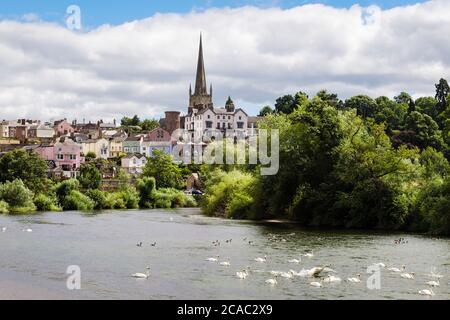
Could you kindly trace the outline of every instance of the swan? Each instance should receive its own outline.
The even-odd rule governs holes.
[[[323,282],[328,283],[334,283],[343,281],[341,279],[341,278],[331,275],[332,276],[328,276],[323,279]]]
[[[276,276],[273,278],[269,279],[265,281],[265,283],[273,286],[278,284],[277,279],[276,281]]]
[[[310,258],[314,257],[313,251],[311,249],[311,251],[303,255],[305,257]]]
[[[292,259],[287,261],[290,263],[298,264],[301,263],[301,259]]]
[[[359,274],[355,277],[352,277],[347,279],[348,282],[353,283],[360,283],[361,281],[361,274]]]
[[[319,277],[320,273],[324,272],[324,270],[328,267],[326,266],[322,267],[313,267],[312,269],[308,270],[308,275],[311,277]]]
[[[428,276],[433,278],[437,278],[438,279],[443,278],[443,275],[437,274],[432,271]]]
[[[273,276],[280,276],[282,273],[282,271],[270,271],[270,274]]]
[[[316,287],[320,287],[319,288],[323,286],[321,282],[312,282],[311,281],[310,286]]]
[[[280,275],[281,277],[289,279],[293,277],[293,274],[290,272],[282,272]]]
[[[410,279],[410,280],[414,279],[415,273],[413,272],[411,273],[405,273],[401,274],[401,277],[405,279]]]
[[[236,272],[236,276],[240,279],[246,279],[246,278],[248,275],[248,271],[244,269],[244,270]]]
[[[7,227],[2,227],[1,231],[4,232],[8,231],[7,230]]]
[[[206,259],[206,261],[211,262],[218,262],[219,255],[218,257],[218,255],[215,257],[211,257]]]
[[[231,266],[230,262],[228,261],[223,261],[225,262],[220,262],[220,265],[223,266],[228,266],[226,267]]]
[[[432,287],[436,287],[440,286],[440,282],[438,281],[430,281],[426,283],[428,285]]]
[[[34,231],[30,228],[26,228],[28,229],[23,229],[24,232],[32,233]]]
[[[386,270],[393,272],[399,273],[400,272],[404,272],[406,270],[406,266],[403,265],[401,268],[401,269],[394,267],[389,268]]]
[[[257,262],[264,263],[267,261],[267,257],[265,254],[264,258],[257,257],[259,258],[253,259]]]
[[[375,266],[377,266],[381,268],[385,268],[386,266],[384,263],[380,262],[381,263],[376,263]]]
[[[423,289],[425,290],[420,290],[419,293],[421,295],[433,296],[435,295],[434,292],[430,289]]]
[[[297,272],[293,270],[289,270],[290,273],[294,276],[302,276],[301,272]]]
[[[150,276],[150,267],[146,267],[147,271],[144,275],[144,273],[136,273],[131,275],[132,277],[142,279],[148,279]]]

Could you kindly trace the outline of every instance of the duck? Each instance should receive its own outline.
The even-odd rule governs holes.
[[[267,261],[267,257],[265,254],[264,258],[259,257],[254,259],[255,261],[261,263],[265,263]]]
[[[131,275],[133,278],[144,279],[148,279],[150,276],[150,267],[146,267],[147,271],[144,275],[144,273],[135,273]]]
[[[405,279],[410,279],[410,280],[414,279],[415,273],[413,272],[409,273],[405,273],[401,274],[401,277]]]
[[[426,283],[428,285],[432,287],[436,287],[440,286],[440,282],[438,281],[430,281]]]
[[[326,266],[322,267],[313,267],[312,269],[308,270],[308,275],[311,277],[319,277],[322,272],[324,272],[324,270],[328,267]]]
[[[141,242],[140,242],[135,245],[138,247],[142,247],[143,243]]]
[[[211,257],[206,259],[206,261],[211,262],[218,262],[219,255],[218,257],[218,255],[215,257]]]
[[[361,274],[357,274],[359,275],[356,275],[356,277],[347,278],[347,281],[351,283],[360,283],[361,281]]]
[[[156,247],[157,246],[157,242],[155,242],[151,244],[152,247]]]
[[[420,290],[418,293],[421,295],[433,296],[435,295],[433,291],[430,289],[423,289],[425,290]]]

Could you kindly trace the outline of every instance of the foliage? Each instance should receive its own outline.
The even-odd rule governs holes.
[[[264,117],[268,115],[273,113],[275,111],[269,106],[264,106],[260,111],[259,116]]]
[[[30,153],[21,149],[16,149],[3,155],[0,159],[0,183],[8,181],[12,181],[18,179],[22,180],[27,188],[33,191],[41,191],[46,189],[47,183],[47,163],[34,153]]]
[[[61,211],[62,209],[59,205],[56,196],[42,194],[42,193],[35,196],[34,200],[34,204],[36,207],[37,211]]]
[[[2,200],[0,200],[0,214],[5,214],[9,213],[9,207],[8,203]]]
[[[155,150],[152,157],[149,158],[147,163],[143,171],[143,176],[150,177],[154,177],[156,181],[157,188],[181,188],[183,183],[182,180],[182,174],[181,170],[177,164],[172,161],[172,156],[161,151]]]
[[[95,163],[86,163],[82,165],[81,166],[80,171],[80,175],[78,179],[81,185],[84,189],[97,189],[100,187],[102,180],[102,175],[100,171],[97,167]]]
[[[5,182],[4,184],[0,184],[0,200],[2,200],[8,204],[9,212],[18,213],[34,211],[37,210],[33,202],[33,192],[28,189],[21,179],[17,179],[11,182]]]
[[[76,190],[71,190],[68,195],[65,196],[62,202],[62,206],[64,210],[70,210],[89,211],[94,209],[95,204],[93,200],[92,200],[87,196],[81,193],[80,191]]]

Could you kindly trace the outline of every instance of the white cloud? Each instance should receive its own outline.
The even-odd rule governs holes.
[[[197,56],[199,31],[203,31],[207,78],[214,85],[215,105],[222,105],[230,94],[238,104],[254,113],[264,104],[271,103],[281,95],[301,90],[313,94],[323,88],[338,93],[342,99],[358,93],[393,96],[404,89],[415,95],[431,95],[439,78],[450,76],[450,42],[447,32],[450,28],[450,1],[436,0],[420,4],[383,10],[375,6],[364,8],[357,5],[345,10],[323,5],[306,5],[289,9],[245,7],[234,9],[213,9],[185,14],[157,14],[153,17],[116,26],[104,26],[83,33],[73,32],[59,25],[38,21],[36,16],[30,15],[23,21],[0,21],[0,119],[21,117],[49,119],[61,117],[96,120],[97,118],[110,119],[137,113],[142,117],[161,116],[165,110],[187,111],[189,83],[194,81]]]

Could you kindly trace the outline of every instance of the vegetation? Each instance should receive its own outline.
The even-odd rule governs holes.
[[[179,166],[172,161],[172,156],[156,149],[153,153],[153,157],[149,158],[143,172],[143,177],[152,177],[156,179],[156,188],[182,188],[182,180],[183,178],[182,171]]]

